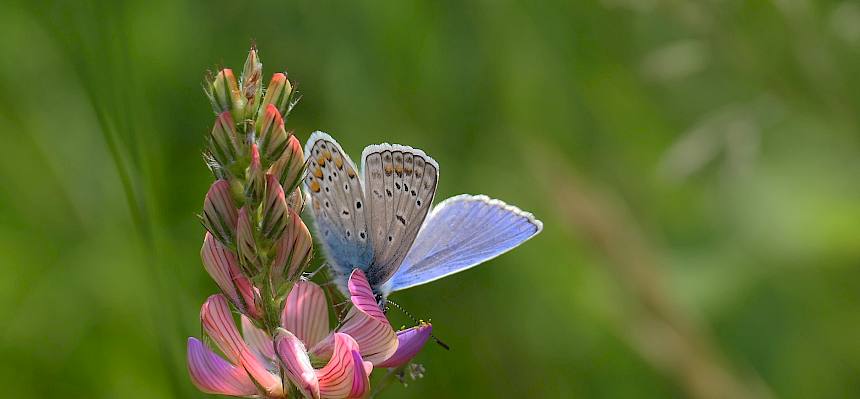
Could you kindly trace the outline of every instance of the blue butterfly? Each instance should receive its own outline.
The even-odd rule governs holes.
[[[345,293],[348,277],[356,267],[364,272],[378,300],[382,303],[393,292],[430,282],[475,266],[512,249],[542,231],[542,223],[530,214],[503,202],[480,195],[460,195],[447,199],[432,208],[437,186],[439,168],[437,162],[420,150],[406,146],[385,144],[367,146],[363,151],[361,174],[339,144],[325,132],[313,132],[305,147],[308,169],[305,183],[318,235],[337,284]]]

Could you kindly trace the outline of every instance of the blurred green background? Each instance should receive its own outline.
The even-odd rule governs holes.
[[[0,2],[0,385],[5,398],[205,398],[190,384],[184,364],[185,338],[199,333],[198,307],[216,288],[202,268],[198,254],[203,231],[196,218],[211,178],[199,154],[214,117],[200,86],[204,72],[219,65],[240,69],[252,40],[258,44],[266,75],[286,69],[305,96],[287,123],[303,141],[316,128],[331,133],[354,155],[367,144],[390,141],[422,148],[442,164],[438,199],[463,192],[486,193],[533,212],[546,223],[544,233],[516,250],[478,268],[393,296],[414,314],[434,321],[434,332],[453,348],[450,352],[430,344],[417,360],[427,367],[425,379],[389,389],[382,397],[860,397],[860,73],[860,4],[850,1],[682,1],[666,0],[413,2],[31,1]]]

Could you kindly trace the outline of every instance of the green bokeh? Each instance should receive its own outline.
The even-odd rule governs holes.
[[[643,282],[617,263],[643,261],[661,283],[660,292],[711,344],[723,367],[781,397],[860,397],[860,68],[860,6],[850,1],[663,1],[659,0],[416,2],[209,1],[55,2],[13,0],[0,3],[0,329],[0,384],[4,397],[158,398],[203,397],[189,382],[184,362],[185,338],[199,334],[198,307],[216,288],[202,269],[198,254],[203,232],[196,218],[211,177],[199,155],[213,116],[200,87],[204,71],[220,65],[240,68],[251,40],[258,44],[266,75],[286,68],[305,96],[287,123],[302,140],[318,129],[331,133],[355,156],[367,144],[389,141],[422,148],[441,163],[439,198],[461,193],[486,193],[533,212],[546,223],[544,233],[520,248],[473,270],[394,296],[410,312],[434,322],[434,331],[453,348],[450,352],[430,344],[417,360],[427,367],[425,379],[389,390],[384,397],[682,397],[690,394],[677,365],[660,364],[666,334],[644,339],[638,318],[649,313],[633,287]],[[609,234],[609,248],[622,249],[621,261],[589,236],[588,209],[575,199],[582,193],[640,242],[653,260],[638,259],[643,248],[625,248],[628,237]],[[409,321],[392,313],[396,324]]]

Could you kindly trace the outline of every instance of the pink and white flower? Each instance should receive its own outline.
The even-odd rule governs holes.
[[[280,378],[282,366],[283,375],[307,398],[360,398],[370,393],[369,375],[374,367],[398,367],[405,364],[418,353],[429,337],[431,325],[423,323],[418,326],[395,333],[384,314],[377,306],[370,286],[361,271],[355,271],[349,281],[350,299],[353,306],[336,331],[330,331],[327,301],[322,288],[310,281],[298,281],[285,300],[280,327],[273,338],[243,315],[241,320],[243,335],[239,334],[224,295],[213,295],[204,305],[200,315],[205,332],[228,359],[223,359],[194,338],[189,338],[188,349],[189,371],[196,386],[205,392],[236,396],[249,396],[260,395],[270,398],[285,398],[285,388]],[[312,359],[318,362],[327,362],[323,367],[314,369]]]

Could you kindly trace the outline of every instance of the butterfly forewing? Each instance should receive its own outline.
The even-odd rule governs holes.
[[[385,144],[366,147],[363,156],[363,173],[366,186],[365,193],[368,204],[367,217],[373,251],[372,263],[367,272],[368,281],[374,286],[384,283],[395,273],[408,252],[430,208],[436,189],[438,178],[438,167],[435,161],[419,150],[409,147]]]
[[[315,132],[308,142],[305,152],[308,159],[308,169],[305,184],[310,197],[318,235],[322,241],[329,260],[335,272],[342,275],[348,275],[355,268],[366,270],[370,264],[373,253],[365,215],[367,208],[362,188],[361,178],[351,160],[333,138],[323,132]]]
[[[510,250],[539,233],[542,228],[542,223],[530,214],[500,201],[481,196],[461,195],[447,200],[437,206],[427,220],[408,254],[395,274],[383,287],[381,291],[385,294],[429,282],[460,271],[470,268]]]

